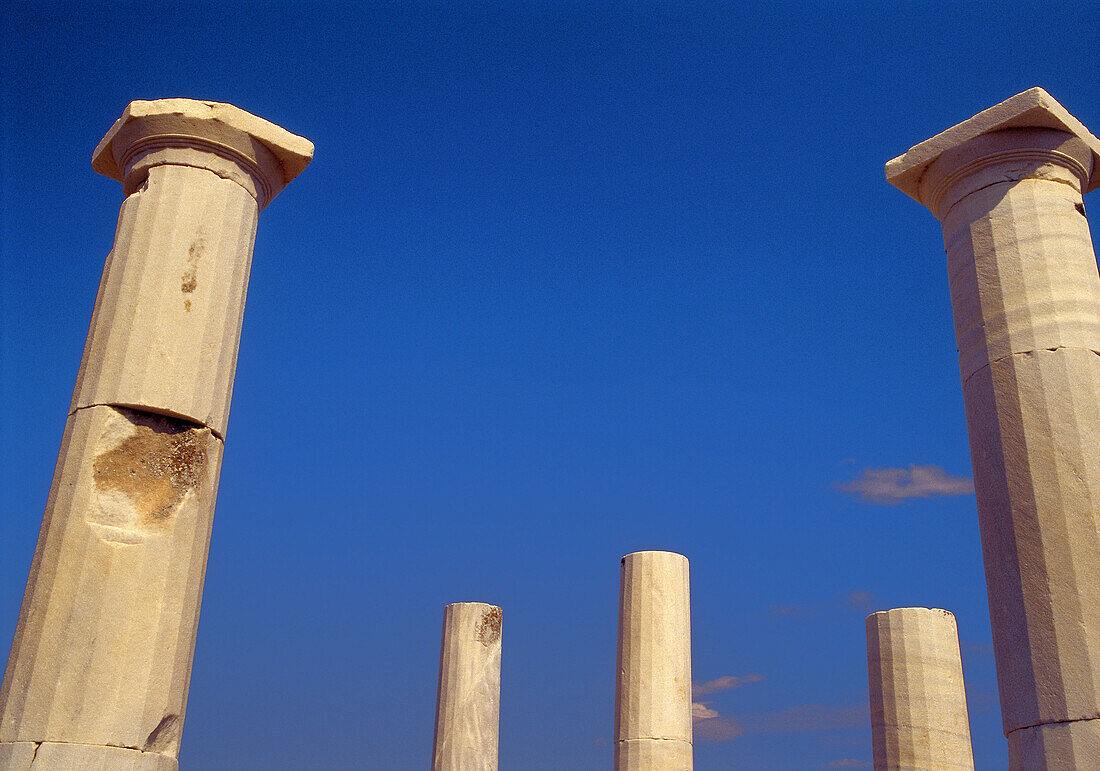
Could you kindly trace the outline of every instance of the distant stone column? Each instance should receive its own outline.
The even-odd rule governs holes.
[[[622,557],[621,570],[615,726],[615,771],[690,771],[693,767],[691,690],[691,651],[688,561],[683,555],[659,551],[644,551]]]
[[[919,608],[903,608],[873,613],[866,618],[871,723],[875,769],[894,771],[926,769],[970,769],[974,767],[957,629],[954,616],[946,610]]]
[[[943,226],[975,482],[1003,719],[1013,769],[1086,768],[1100,758],[1100,295],[1100,280],[1081,195],[1100,185],[1100,142],[1042,89],[1035,88],[1018,95],[918,145],[887,164],[887,180],[932,210]]]
[[[180,99],[132,102],[95,150],[93,169],[123,183],[125,193],[112,251],[107,258],[53,482],[0,695],[0,769],[176,769],[219,472],[258,212],[310,162],[312,143],[231,105]]]
[[[468,602],[450,604],[445,607],[440,658],[432,769],[436,771],[496,771],[498,764],[498,745],[502,620],[501,608],[484,603]]]

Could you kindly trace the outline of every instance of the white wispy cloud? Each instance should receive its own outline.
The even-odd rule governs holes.
[[[839,490],[857,496],[865,502],[889,505],[897,504],[906,499],[945,496],[969,495],[974,493],[973,480],[969,478],[952,476],[936,465],[911,465],[907,468],[864,468],[856,479],[836,485]]]
[[[693,721],[705,720],[719,717],[719,713],[715,710],[711,708],[705,703],[693,702],[691,706],[692,708],[692,715]]]
[[[723,716],[716,710],[710,707],[708,703],[692,702],[693,736],[696,741],[702,741],[710,743],[718,743],[728,741],[741,735],[744,731],[740,724],[730,718]]]
[[[692,692],[695,697],[709,695],[741,687],[746,684],[760,682],[765,679],[763,675],[753,673],[740,676],[723,676],[711,681],[693,684]]]
[[[742,715],[735,719],[720,714],[706,702],[697,702],[692,705],[694,735],[700,740],[713,743],[728,741],[744,734],[758,734],[842,731],[867,725],[869,718],[868,707],[863,704],[848,706],[803,705],[769,713]]]

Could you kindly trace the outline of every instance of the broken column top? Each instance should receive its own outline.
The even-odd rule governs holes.
[[[681,559],[687,559],[684,555],[674,552],[659,550],[640,550],[642,551],[633,552],[622,557],[621,562],[626,560],[628,558],[653,555],[663,555]]]
[[[95,171],[125,184],[128,195],[139,182],[128,179],[131,174],[158,163],[174,161],[161,158],[138,163],[141,159],[169,148],[191,148],[200,150],[241,166],[255,178],[257,197],[262,208],[308,165],[313,156],[314,146],[310,141],[230,104],[181,98],[132,101],[93,152],[92,165]],[[210,168],[215,172],[249,185],[220,168]],[[188,160],[174,160],[187,165],[202,165]]]
[[[980,136],[1007,129],[1052,129],[1073,135],[1087,146],[1091,154],[1091,172],[1082,192],[1086,193],[1100,186],[1100,141],[1062,106],[1042,88],[1035,87],[1016,95],[956,125],[913,147],[903,155],[886,163],[886,180],[923,205],[928,205],[921,195],[921,179],[928,167],[942,155]]]

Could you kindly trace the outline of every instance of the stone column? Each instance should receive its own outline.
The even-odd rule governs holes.
[[[693,767],[691,690],[691,651],[688,564],[686,557],[671,552],[648,551],[629,554],[621,559],[621,570],[615,726],[615,771],[690,771]]]
[[[974,769],[958,635],[954,616],[944,609],[903,608],[873,613],[866,618],[871,723],[875,769],[895,771],[925,769]]]
[[[230,105],[181,99],[132,102],[93,153],[93,169],[123,183],[125,193],[112,250],[107,259],[0,698],[0,769],[176,769],[210,533],[258,211],[310,162],[312,143]]]
[[[481,603],[452,603],[445,608],[440,658],[432,769],[436,771],[496,771],[498,764],[498,741],[502,615],[500,607]]]
[[[887,165],[887,180],[932,210],[943,226],[975,483],[1004,726],[1013,768],[1085,768],[1100,758],[1100,492],[1100,279],[1081,196],[1100,184],[1100,142],[1043,90],[1036,88],[1020,94],[920,144]]]

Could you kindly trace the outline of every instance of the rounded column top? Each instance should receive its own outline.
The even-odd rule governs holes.
[[[904,608],[897,608],[873,612],[866,617],[867,624],[870,624],[908,616],[917,616],[924,615],[936,618],[948,619],[954,623],[955,617],[953,613],[947,610],[938,608],[916,607],[906,607]]]
[[[123,183],[125,192],[130,195],[141,184],[152,166],[170,164],[196,166],[237,182],[255,195],[261,209],[307,166],[313,156],[314,146],[310,141],[230,104],[181,98],[132,101],[94,150],[92,164],[94,171]]]
[[[448,608],[476,608],[491,609],[499,611],[501,610],[500,606],[482,602],[457,602],[453,603],[449,603],[444,607]]]
[[[675,552],[656,550],[644,550],[633,552],[626,555],[621,558],[621,563],[625,563],[629,559],[670,559],[687,561],[686,556]]]

